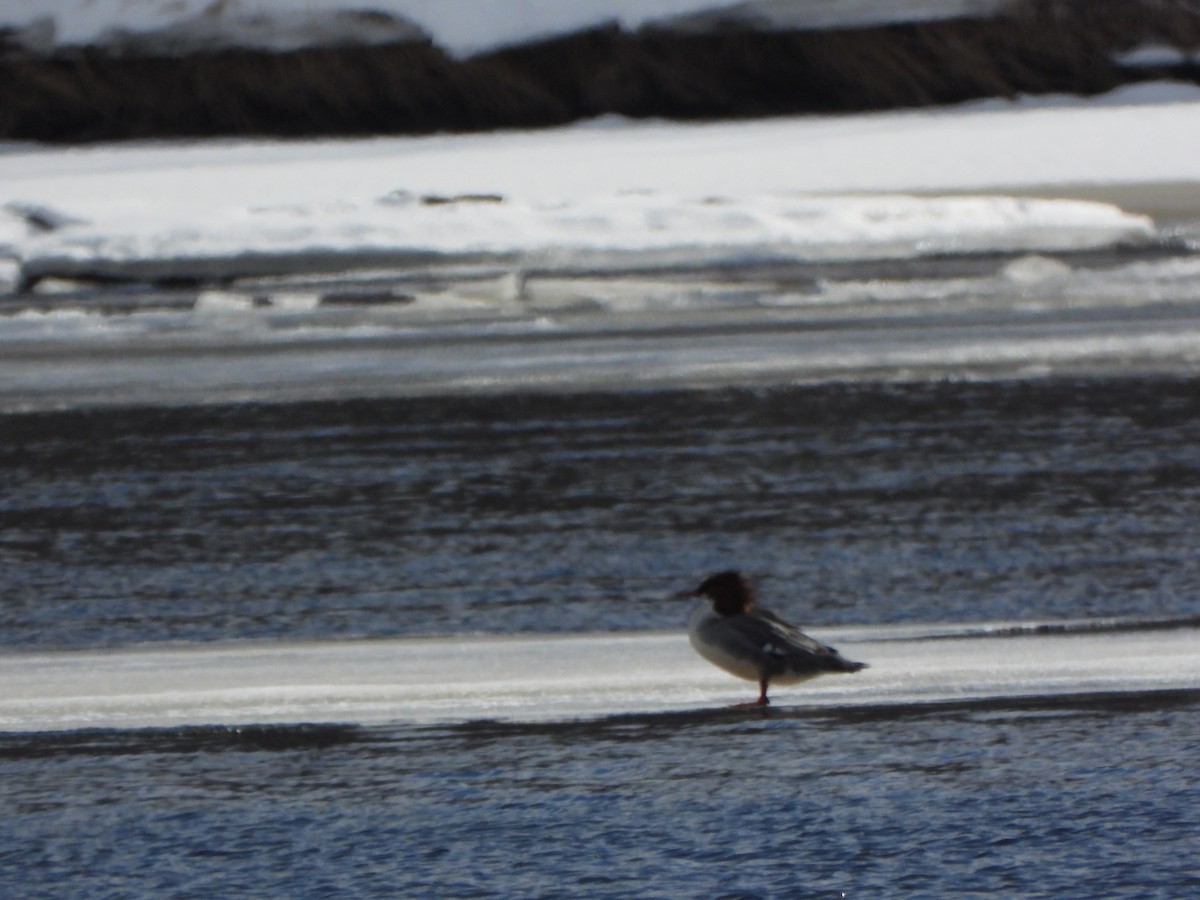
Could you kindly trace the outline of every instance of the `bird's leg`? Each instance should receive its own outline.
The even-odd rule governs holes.
[[[760,694],[757,700],[736,704],[735,703],[734,708],[759,708],[769,706],[770,702],[767,695],[768,683],[766,679],[760,679],[759,683],[760,689]]]

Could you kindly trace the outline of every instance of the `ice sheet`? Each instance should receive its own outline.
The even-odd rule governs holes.
[[[736,680],[697,658],[682,633],[370,640],[311,643],[152,647],[100,652],[13,654],[0,657],[0,731],[287,723],[436,723],[483,719],[537,721],[714,708],[753,698],[756,686]],[[877,627],[813,632],[871,667],[859,674],[830,676],[772,692],[777,707],[858,707],[1090,693],[1200,689],[1200,630],[1190,627],[1144,630],[1072,630],[1044,633],[989,627],[957,630]]]
[[[260,311],[182,314],[179,332],[147,333],[136,330],[140,316],[114,317],[65,314],[21,317],[26,336],[6,343],[0,361],[0,408],[8,411],[113,404],[182,404],[546,390],[572,391],[769,384],[868,379],[1016,377],[1095,372],[1193,372],[1200,363],[1200,331],[1194,305],[1053,313],[1012,312],[985,317],[920,317],[883,327],[868,317],[819,326],[792,310],[692,313],[692,320],[674,324],[651,313],[582,315],[577,318],[488,320],[429,327],[406,326],[406,306],[389,318],[379,314],[342,329],[313,317],[309,326],[272,331],[273,314]],[[186,319],[211,317],[211,324],[186,327]]]

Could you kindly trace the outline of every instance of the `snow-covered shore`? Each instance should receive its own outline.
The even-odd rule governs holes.
[[[1133,198],[1141,187],[1149,203],[1164,182],[1200,186],[1200,162],[1192,150],[1200,141],[1200,89],[1166,85],[1125,90],[1096,103],[982,104],[932,113],[903,112],[852,117],[778,119],[736,124],[633,123],[611,120],[548,132],[331,141],[113,145],[80,150],[15,149],[0,156],[0,246],[7,249],[9,286],[53,276],[205,280],[254,273],[253,259],[364,258],[378,261],[498,259],[523,268],[726,263],[757,259],[801,260],[900,257],[956,252],[1073,250],[1150,237],[1151,220],[1102,201],[1108,185]],[[1195,188],[1171,192],[1175,202],[1200,207]],[[1023,189],[1052,199],[1022,199]]]
[[[758,384],[829,378],[904,378],[1096,372],[1191,372],[1200,358],[1196,240],[1200,218],[1200,90],[1164,85],[1127,89],[1097,101],[1067,99],[854,116],[691,124],[605,120],[551,131],[302,142],[128,143],[67,150],[26,147],[0,154],[0,241],[6,248],[0,276],[0,405],[11,410],[111,403],[180,403],[526,389],[585,390],[603,386]],[[97,292],[87,278],[159,282],[163,287]]]

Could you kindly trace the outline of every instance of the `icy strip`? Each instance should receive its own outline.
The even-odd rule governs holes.
[[[962,320],[935,316],[894,322],[884,329],[868,318],[819,327],[786,311],[751,310],[744,314],[696,316],[679,323],[647,315],[582,316],[577,320],[544,318],[405,329],[404,308],[391,323],[377,316],[346,329],[340,338],[318,329],[299,328],[273,335],[259,311],[216,313],[208,329],[158,335],[126,331],[141,317],[27,316],[13,324],[47,329],[0,345],[0,411],[114,404],[180,404],[261,400],[275,401],[541,390],[630,389],[817,382],[832,379],[915,379],[934,377],[1018,377],[1091,372],[1194,372],[1200,364],[1200,319],[1193,304],[1181,307],[1011,315]],[[88,353],[79,353],[81,328],[87,332]]]
[[[681,633],[372,640],[290,644],[154,647],[98,652],[19,654],[0,657],[0,730],[15,731],[288,723],[435,723],[480,720],[540,721],[713,708],[752,698],[754,685],[736,680],[697,658]],[[1010,697],[1200,689],[1200,629],[1183,627],[1171,630],[993,636],[891,638],[886,628],[815,632],[850,656],[871,666],[859,674],[828,676],[798,686],[772,691],[776,706],[864,707]]]

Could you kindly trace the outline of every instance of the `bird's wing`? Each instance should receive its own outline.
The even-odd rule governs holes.
[[[756,609],[750,612],[721,617],[713,616],[700,623],[693,637],[693,643],[702,655],[719,666],[745,678],[771,678],[784,675],[805,677],[823,672],[857,671],[864,666],[844,658],[835,649],[809,637],[768,610]]]
[[[838,654],[835,649],[810,637],[768,609],[756,609],[744,617],[761,622],[761,633],[765,640],[773,639],[796,651],[819,655]]]
[[[736,658],[752,664],[764,672],[777,674],[792,669],[797,658],[811,658],[829,651],[820,644],[805,636],[775,616],[757,610],[752,613],[737,614],[714,619],[702,627],[706,640]]]
[[[771,627],[745,614],[736,614],[730,616],[709,618],[700,625],[700,634],[709,643],[720,647],[743,658],[756,657],[760,655],[765,644],[778,639]]]
[[[735,618],[749,618],[759,620],[757,632],[763,639],[762,651],[767,662],[765,666],[779,674],[787,673],[796,674],[830,672],[852,672],[861,670],[866,665],[846,659],[834,648],[813,639],[768,610],[759,609]]]

